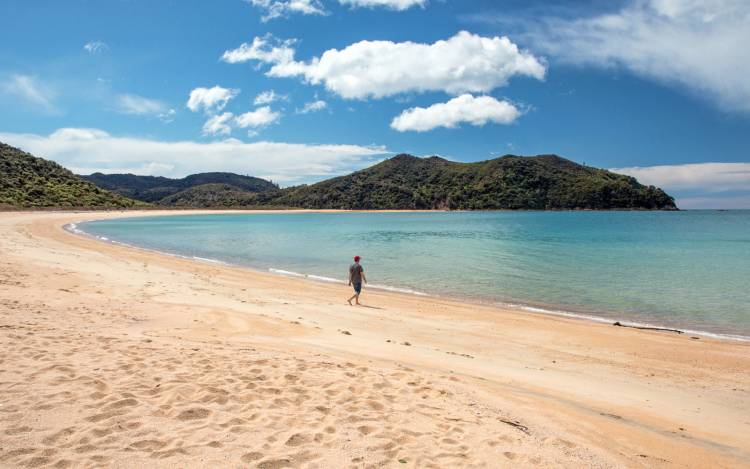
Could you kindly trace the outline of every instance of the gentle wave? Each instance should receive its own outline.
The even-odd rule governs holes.
[[[406,288],[395,287],[384,285],[373,284],[369,286],[372,288],[389,291],[400,293],[410,294],[420,296],[429,296],[429,294],[418,291]]]
[[[655,324],[630,321],[586,314],[563,310],[543,308],[520,303],[495,303],[493,305],[532,313],[549,315],[581,320],[586,320],[606,324],[612,324],[616,321],[626,326],[663,328],[667,326]],[[63,228],[72,233],[127,247],[171,256],[184,259],[223,265],[234,265],[216,259],[194,256],[188,256],[147,248],[118,241],[88,233],[78,228],[78,224],[90,222],[95,220],[87,220],[66,224]],[[346,284],[346,282],[340,279],[273,268],[269,268],[267,272],[285,276],[339,284]],[[741,335],[716,333],[699,330],[685,329],[674,327],[686,334],[725,340],[748,342],[750,337]],[[421,296],[431,296],[426,293],[406,288],[385,285],[371,284],[370,288],[398,293]],[[240,265],[238,267],[248,267]]]
[[[291,277],[302,278],[325,282],[343,284],[348,283],[342,280],[313,274],[305,274],[281,269],[269,268],[268,271],[272,273]],[[368,284],[368,287],[374,289],[423,296],[429,296],[428,294],[411,289],[377,284]]]
[[[300,277],[305,277],[305,275],[298,273],[295,272],[278,269],[270,268],[269,271],[273,273],[287,276]]]
[[[535,313],[582,320],[586,320],[606,324],[612,324],[617,321],[624,326],[654,328],[665,328],[678,330],[685,334],[692,335],[697,335],[712,338],[747,342],[750,341],[750,337],[739,335],[715,333],[705,331],[679,328],[680,327],[669,327],[657,324],[639,322],[610,318],[554,309],[548,309],[516,303],[497,303],[498,306]]]
[[[342,284],[346,282],[336,279],[328,277],[315,275],[309,274],[311,275],[305,275],[305,277],[311,279],[326,282],[336,283],[340,283]]]
[[[227,265],[225,262],[219,260],[208,258],[200,257],[196,256],[192,256],[191,259],[197,260],[205,262],[218,264]],[[181,256],[179,257],[183,257],[185,256]]]
[[[78,223],[85,223],[96,220],[85,220],[67,224],[62,227],[64,229],[75,234],[95,239],[113,244],[135,249],[166,255],[177,258],[197,261],[215,264],[226,265],[231,265],[223,261],[215,259],[196,256],[188,256],[175,253],[158,250],[144,247],[111,239],[105,236],[93,235],[78,228]]]

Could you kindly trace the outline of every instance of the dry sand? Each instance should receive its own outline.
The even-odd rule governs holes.
[[[346,306],[347,287],[186,260],[97,241],[65,232],[60,226],[71,221],[129,214],[0,213],[0,467],[420,467],[750,467],[750,344],[636,330],[449,301],[365,290],[366,308]]]

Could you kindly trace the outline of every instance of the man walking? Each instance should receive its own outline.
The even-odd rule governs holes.
[[[350,305],[352,305],[352,300],[356,300],[356,305],[360,305],[359,298],[362,286],[362,282],[367,283],[363,268],[360,264],[360,256],[354,256],[354,264],[351,265],[349,269],[349,286],[353,286],[355,294],[347,300]]]

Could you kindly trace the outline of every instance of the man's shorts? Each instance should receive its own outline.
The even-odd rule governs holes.
[[[353,287],[355,292],[358,294],[361,292],[362,287],[362,283],[353,283]]]

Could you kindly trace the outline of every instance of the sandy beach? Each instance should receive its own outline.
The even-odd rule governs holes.
[[[347,306],[348,287],[174,257],[108,243],[66,232],[62,225],[73,221],[135,215],[127,212],[77,213],[0,213],[0,467],[260,467],[361,468],[376,467],[435,468],[488,467],[750,467],[750,343],[632,329],[433,298],[366,289],[363,308]]]

